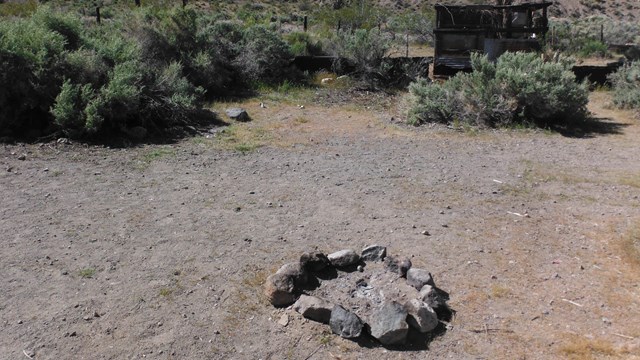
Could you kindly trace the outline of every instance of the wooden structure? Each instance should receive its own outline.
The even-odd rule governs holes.
[[[436,15],[436,25],[434,31],[435,44],[434,69],[433,76],[450,76],[459,71],[471,71],[470,57],[471,53],[476,52],[487,54],[489,58],[494,60],[506,51],[535,51],[539,50],[548,30],[547,8],[553,4],[549,2],[543,1],[535,3],[525,3],[514,5],[435,5]]]

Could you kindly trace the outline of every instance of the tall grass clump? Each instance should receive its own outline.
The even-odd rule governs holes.
[[[609,80],[612,82],[613,96],[613,101],[616,106],[620,108],[633,109],[640,109],[640,61],[635,61],[625,65],[609,76]]]
[[[586,83],[576,83],[570,61],[560,60],[545,62],[535,53],[505,53],[494,63],[488,60],[486,56],[473,55],[471,59],[473,69],[472,73],[460,73],[442,84],[421,80],[410,84],[408,121],[415,125],[431,122],[450,123],[459,123],[482,127],[499,127],[525,123],[546,126],[564,125],[572,121],[579,121],[586,118],[586,105],[588,101],[588,89]]]

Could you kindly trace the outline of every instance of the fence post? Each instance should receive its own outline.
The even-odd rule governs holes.
[[[406,36],[406,56],[408,59],[409,55],[409,34],[407,31]]]
[[[604,37],[603,24],[601,24],[600,29],[600,42],[603,43],[604,43]]]
[[[100,11],[100,7],[96,7],[96,20],[99,25],[101,22]]]
[[[308,26],[308,17],[306,14],[303,19],[303,31],[306,32],[307,32]]]
[[[142,6],[141,5],[141,0],[135,0],[135,5],[138,7]]]
[[[183,8],[186,7],[188,0],[182,0],[182,4]]]

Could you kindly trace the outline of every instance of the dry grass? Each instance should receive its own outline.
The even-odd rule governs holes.
[[[596,359],[604,357],[623,357],[629,354],[629,350],[616,347],[612,342],[601,339],[591,339],[575,335],[569,335],[566,340],[560,347],[560,353],[570,359],[579,359],[581,360]]]

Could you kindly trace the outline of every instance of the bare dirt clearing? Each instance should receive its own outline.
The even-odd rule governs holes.
[[[390,105],[367,109],[359,105],[328,106],[312,101],[302,104],[271,101],[267,98],[244,103],[254,122],[235,125],[211,138],[200,137],[175,144],[116,149],[64,144],[2,145],[0,229],[4,235],[0,260],[0,358],[18,359],[28,355],[38,359],[211,358],[264,359],[451,358],[639,358],[640,351],[640,271],[637,248],[640,225],[640,126],[628,113],[606,110],[607,93],[593,93],[592,108],[603,123],[572,138],[540,131],[459,132],[438,127],[406,128],[389,121],[394,111],[393,98],[380,100]],[[310,323],[291,310],[272,308],[260,293],[265,276],[309,250],[359,249],[374,242],[386,246],[392,254],[414,257],[414,266],[431,270],[438,286],[450,292],[450,306],[458,312],[446,333],[427,344],[415,344],[402,351],[349,341],[330,334],[322,324]],[[284,312],[290,317],[287,327],[277,323]]]

